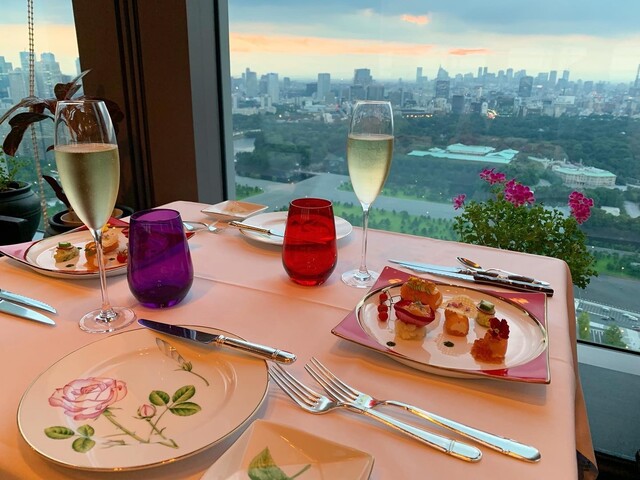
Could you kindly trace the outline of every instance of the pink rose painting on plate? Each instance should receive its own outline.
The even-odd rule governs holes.
[[[196,393],[195,385],[186,385],[179,388],[171,395],[163,390],[154,390],[150,392],[145,403],[137,407],[134,414],[120,414],[120,418],[133,419],[137,422],[130,429],[118,417],[119,409],[114,405],[128,395],[127,383],[118,379],[103,377],[76,378],[60,388],[56,388],[48,399],[49,406],[56,408],[62,408],[65,415],[79,422],[95,422],[103,417],[116,428],[117,433],[110,432],[102,437],[95,436],[95,427],[88,423],[73,429],[66,426],[52,426],[44,429],[45,436],[56,440],[73,439],[71,447],[75,452],[86,453],[98,444],[104,447],[123,446],[137,444],[157,444],[176,449],[180,446],[169,437],[165,427],[159,426],[163,416],[168,413],[181,417],[191,416],[199,412],[202,408],[192,400]],[[180,369],[193,374],[202,379],[208,387],[209,381],[192,371],[192,364],[185,361],[179,353],[165,341],[157,339],[158,348],[166,355],[178,362]],[[144,422],[143,429],[138,422]]]

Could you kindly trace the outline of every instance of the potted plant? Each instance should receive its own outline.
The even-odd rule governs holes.
[[[559,258],[567,263],[571,272],[573,284],[584,289],[588,284],[592,276],[597,276],[597,272],[594,268],[594,255],[588,251],[586,244],[586,236],[578,226],[588,219],[594,204],[593,200],[576,191],[570,194],[568,201],[571,215],[567,216],[556,208],[548,208],[539,203],[536,204],[533,192],[529,187],[518,182],[514,179],[507,181],[505,174],[491,169],[484,169],[479,176],[490,185],[492,197],[483,202],[475,201],[465,202],[467,195],[461,194],[453,199],[454,209],[464,209],[463,213],[455,218],[453,227],[462,242]]]
[[[57,84],[54,88],[55,98],[41,98],[33,96],[26,97],[8,110],[0,119],[0,124],[8,120],[11,129],[4,139],[3,146],[4,154],[14,157],[21,143],[25,133],[30,126],[36,123],[47,119],[54,120],[57,101],[72,99],[81,87],[80,80],[91,70],[86,70],[68,83]],[[104,101],[111,117],[117,135],[119,122],[125,117],[115,102],[103,98],[91,97],[82,95],[77,99],[92,98]],[[53,233],[59,233],[67,229],[74,228],[79,225],[70,222],[67,226],[61,218],[68,214],[73,219],[73,212],[60,212],[54,216]],[[7,181],[11,172],[13,177],[23,164],[14,159],[5,161],[5,169]],[[57,196],[69,209],[69,204],[65,200],[64,194],[53,177],[47,177],[47,181],[52,187]],[[0,215],[5,215],[16,218],[22,218],[23,213],[15,211],[12,203],[0,211]],[[32,238],[40,218],[39,213],[37,220],[30,237],[24,241]],[[36,196],[36,202],[40,209],[40,202]],[[47,151],[51,150],[53,146],[47,147]]]
[[[7,156],[0,148],[0,245],[4,245],[23,242],[31,239],[37,230],[41,216],[40,201],[28,182],[18,180],[18,173],[24,165],[23,161]]]

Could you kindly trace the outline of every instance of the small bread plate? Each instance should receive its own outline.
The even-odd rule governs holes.
[[[285,210],[280,212],[272,212],[260,214],[253,217],[245,223],[255,226],[268,229],[282,236],[275,236],[261,233],[249,230],[245,230],[241,229],[241,233],[253,240],[260,242],[276,245],[282,245],[284,232],[288,213]],[[352,232],[353,227],[348,221],[335,215],[336,237],[338,240],[347,236]]]
[[[471,349],[476,339],[483,338],[488,329],[475,322],[474,317],[469,317],[469,333],[465,336],[453,336],[444,331],[444,306],[437,308],[435,320],[426,326],[426,336],[421,339],[405,340],[396,335],[396,319],[393,306],[388,309],[388,319],[383,321],[378,317],[379,295],[384,292],[395,302],[399,299],[401,286],[408,278],[409,274],[386,266],[377,283],[344,320],[331,331],[335,335],[383,353],[395,360],[413,368],[438,375],[461,378],[490,378],[530,383],[551,383],[548,356],[548,337],[545,318],[546,308],[546,297],[543,293],[531,292],[495,292],[436,282],[443,297],[443,305],[452,298],[461,295],[469,297],[477,306],[481,299],[495,304],[495,316],[508,322],[510,332],[505,359],[498,363],[490,363],[477,360],[471,355]]]
[[[0,252],[44,275],[57,278],[74,279],[98,278],[98,268],[87,263],[84,247],[88,243],[94,241],[91,233],[84,226],[63,234],[42,239],[38,241],[0,247]],[[127,256],[122,254],[128,249],[128,224],[120,220],[111,218],[109,222],[110,228],[118,230],[118,245],[109,252],[105,252],[106,264],[106,276],[112,276],[125,274],[127,270]],[[78,250],[79,255],[68,261],[56,262],[54,255],[60,241],[69,243]],[[121,255],[117,255],[120,250]]]
[[[227,200],[208,207],[200,211],[205,214],[216,218],[220,220],[243,220],[262,211],[266,210],[269,206],[254,203],[232,200]]]
[[[317,479],[365,480],[370,477],[374,462],[373,457],[366,453],[284,425],[256,419],[242,435],[203,475],[202,480],[237,480],[250,478],[255,479],[283,479],[288,478]]]
[[[267,362],[241,353],[204,346],[155,333],[147,329],[137,329],[116,334],[85,346],[69,354],[44,371],[28,388],[20,401],[17,416],[20,433],[29,446],[48,460],[67,467],[96,471],[127,471],[156,466],[188,457],[225,439],[243,427],[255,413],[266,397],[268,389]],[[233,334],[206,327],[197,327],[211,333]]]

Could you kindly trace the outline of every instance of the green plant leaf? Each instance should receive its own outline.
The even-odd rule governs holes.
[[[85,453],[92,449],[95,446],[96,442],[90,438],[84,437],[80,437],[75,440],[72,444],[73,450],[80,453]]]
[[[86,437],[90,437],[94,435],[95,431],[93,427],[89,425],[83,425],[78,428],[78,433]]]
[[[199,412],[201,408],[198,404],[191,402],[184,402],[168,408],[174,414],[180,416],[190,416],[195,414]]]
[[[169,394],[163,391],[155,390],[150,393],[149,398],[150,402],[154,405],[159,406],[167,405],[170,400]]]
[[[63,426],[53,426],[44,429],[44,432],[47,437],[54,439],[64,439],[69,438],[75,435],[75,433],[73,430]]]
[[[191,385],[187,385],[182,387],[175,392],[171,400],[175,403],[180,403],[184,402],[194,396],[196,391],[195,386]]]

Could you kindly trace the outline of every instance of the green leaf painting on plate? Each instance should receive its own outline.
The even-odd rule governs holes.
[[[295,474],[291,476],[286,475],[284,471],[277,466],[267,446],[260,453],[253,458],[249,465],[248,472],[247,472],[251,480],[293,480],[309,469],[312,464],[308,464]]]

